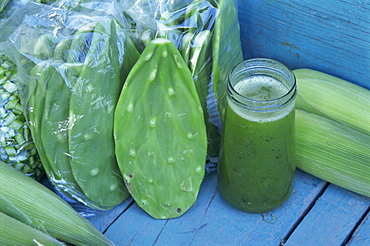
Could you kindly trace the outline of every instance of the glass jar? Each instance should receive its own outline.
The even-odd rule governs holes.
[[[227,83],[227,99],[221,144],[220,158],[218,165],[218,184],[219,190],[224,199],[236,208],[245,212],[260,213],[271,211],[281,205],[287,200],[291,193],[294,181],[295,165],[295,107],[296,85],[294,73],[279,62],[269,59],[257,58],[244,61],[233,68],[229,75]]]

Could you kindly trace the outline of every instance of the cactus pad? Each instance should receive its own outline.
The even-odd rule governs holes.
[[[202,108],[191,73],[178,50],[173,43],[166,39],[159,38],[152,41],[145,49],[131,71],[125,83],[116,108],[114,130],[116,146],[116,154],[119,166],[127,188],[138,205],[154,218],[163,219],[179,217],[191,207],[196,200],[200,186],[204,178],[207,143],[206,131]]]

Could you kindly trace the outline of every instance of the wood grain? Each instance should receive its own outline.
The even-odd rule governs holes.
[[[134,204],[130,207],[121,215],[113,223],[104,234],[117,245],[232,245],[251,244],[259,238],[264,242],[274,245],[278,245],[296,225],[315,201],[316,197],[320,194],[326,183],[323,181],[303,172],[298,169],[293,192],[289,200],[282,206],[271,213],[261,214],[248,214],[235,209],[224,201],[217,190],[217,178],[215,172],[209,175],[205,180],[201,188],[197,202],[184,215],[179,218],[167,220],[157,220],[152,218],[144,212],[141,208]]]
[[[239,0],[239,17],[241,29],[241,39],[245,59],[256,57],[268,57],[282,62],[292,69],[301,68],[312,68],[344,79],[370,89],[370,2],[358,0],[328,0],[324,1],[314,0],[249,0]]]
[[[330,245],[343,245],[351,234],[352,231],[358,221],[366,214],[370,204],[370,198],[364,197],[338,187],[334,185],[330,185],[323,194],[317,201],[309,213],[297,227],[284,245],[286,246],[313,245],[319,246]]]
[[[370,215],[369,210],[370,212],[370,207],[369,207],[367,215],[360,225],[359,226],[353,235],[348,244],[348,246],[359,246],[370,245]]]

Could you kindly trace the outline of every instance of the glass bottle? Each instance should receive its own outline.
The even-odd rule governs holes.
[[[218,165],[218,184],[219,190],[224,199],[236,208],[246,212],[261,213],[273,210],[284,203],[290,196],[294,182],[295,164],[295,107],[296,85],[294,73],[281,63],[274,60],[262,58],[257,58],[244,61],[233,68],[229,75],[227,83],[227,99],[221,145],[220,157]]]

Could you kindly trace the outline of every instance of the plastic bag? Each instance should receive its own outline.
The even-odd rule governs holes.
[[[20,99],[18,88],[18,81],[16,77],[17,71],[17,66],[8,57],[1,53],[0,54],[0,144],[0,160],[17,169],[26,175],[34,179],[39,180],[44,176],[45,172],[41,163],[28,126],[23,113],[23,108]],[[22,1],[11,1],[10,4],[7,0],[0,3],[0,26],[8,19],[15,10],[21,7],[25,3]]]
[[[237,2],[233,0],[196,0],[192,1],[186,0],[168,0],[164,1],[142,0],[129,1],[125,0],[119,0],[119,5],[129,19],[135,26],[136,37],[139,43],[138,47],[139,51],[154,38],[163,37],[171,40],[181,52],[193,75],[205,114],[208,138],[208,151],[206,168],[208,172],[215,170],[218,158],[222,128],[222,122],[226,93],[226,83],[228,74],[232,67],[243,60],[242,54],[237,8]]]
[[[18,66],[18,76],[21,82],[20,94],[34,141],[51,184],[59,194],[85,216],[94,214],[100,210],[108,210],[127,199],[128,193],[116,163],[112,127],[115,104],[126,76],[141,52],[152,39],[162,37],[170,39],[181,52],[191,71],[204,109],[209,141],[207,163],[207,171],[215,171],[218,155],[222,124],[223,104],[227,74],[232,67],[242,60],[237,15],[236,1],[214,0],[177,1],[133,0],[106,1],[102,0],[95,1],[61,0],[48,6],[34,3],[28,3],[20,9],[5,23],[0,31],[0,51],[6,52]]]
[[[120,12],[115,13],[116,6],[108,6],[115,3],[101,2],[100,6],[104,6],[107,11],[95,11],[89,8],[81,9],[77,12],[69,9],[37,4],[30,2],[16,12],[17,18],[10,18],[3,26],[5,32],[10,33],[7,44],[9,53],[14,53],[13,58],[19,67],[18,76],[21,82],[20,93],[35,144],[48,177],[53,186],[60,195],[72,204],[80,205],[80,203],[94,211],[110,209],[127,199],[129,195],[125,187],[114,157],[113,122],[113,112],[125,77],[139,55],[129,35],[130,26],[126,26]],[[87,209],[82,209],[85,215],[89,213]]]

